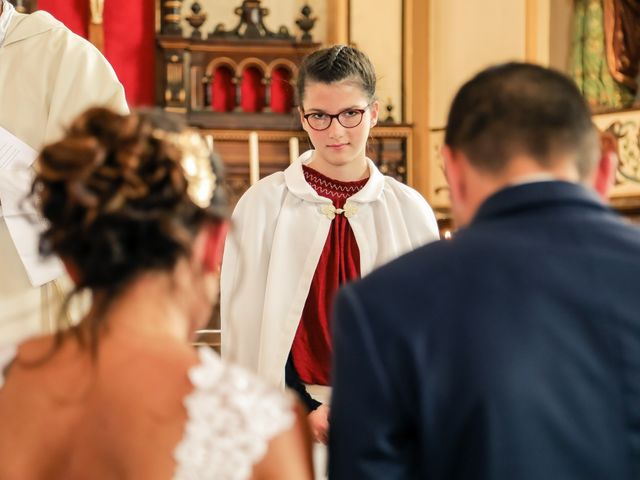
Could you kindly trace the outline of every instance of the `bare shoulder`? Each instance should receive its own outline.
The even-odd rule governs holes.
[[[189,380],[189,371],[200,363],[197,353],[190,345],[172,341],[162,342],[145,341],[144,339],[133,339],[102,344],[98,359],[100,382],[115,393],[119,392],[124,398],[129,397],[132,405],[142,403],[149,407],[154,406],[160,408],[181,409],[182,398],[194,388]],[[131,394],[137,391],[138,397]]]

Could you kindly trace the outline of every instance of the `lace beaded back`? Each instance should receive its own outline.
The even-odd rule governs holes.
[[[202,479],[231,480],[246,480],[251,477],[253,466],[265,455],[270,439],[289,428],[294,423],[293,404],[292,399],[273,387],[254,377],[239,367],[223,364],[217,354],[207,348],[199,348],[200,364],[189,370],[189,377],[195,389],[184,400],[188,416],[183,437],[173,453],[177,464],[174,480],[198,480]]]

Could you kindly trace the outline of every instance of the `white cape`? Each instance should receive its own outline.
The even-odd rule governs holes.
[[[226,241],[222,267],[221,290],[222,351],[224,357],[254,371],[276,385],[284,386],[284,368],[319,259],[327,238],[331,222],[325,211],[331,201],[318,195],[304,178],[302,164],[310,161],[313,151],[307,151],[286,169],[263,179],[250,188],[238,202],[232,218],[232,229]],[[438,238],[437,222],[431,208],[418,192],[390,177],[383,176],[369,159],[370,179],[360,191],[348,199],[345,209],[350,205],[352,212],[348,219],[360,251],[361,275],[365,275],[377,267],[409,251]]]

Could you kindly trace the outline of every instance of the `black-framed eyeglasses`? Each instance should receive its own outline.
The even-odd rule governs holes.
[[[337,114],[331,114],[319,112],[304,114],[303,117],[312,129],[318,131],[322,131],[329,128],[334,118],[345,128],[354,128],[361,124],[365,111],[372,105],[370,104],[361,109],[349,109],[342,111]]]

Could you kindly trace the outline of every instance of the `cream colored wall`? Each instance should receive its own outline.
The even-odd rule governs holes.
[[[526,0],[431,0],[430,18],[430,123],[432,128],[444,127],[446,120],[447,110],[453,96],[462,83],[473,74],[489,65],[510,60],[525,60],[525,22]]]
[[[326,0],[312,0],[308,2],[301,0],[263,0],[262,5],[270,10],[264,21],[265,25],[272,31],[277,31],[281,25],[285,25],[294,36],[299,37],[301,32],[294,22],[300,16],[300,10],[305,3],[309,3],[313,11],[312,16],[318,17],[318,21],[311,32],[315,41],[323,42],[326,37]],[[207,19],[200,30],[205,34],[210,33],[218,23],[223,23],[227,29],[232,29],[237,25],[239,17],[233,12],[242,2],[238,0],[199,0],[203,10],[207,15]],[[183,4],[183,17],[189,16],[190,12],[191,1],[185,0]],[[190,35],[191,28],[186,21],[182,21],[185,35]]]
[[[442,145],[448,109],[455,93],[463,83],[480,70],[490,65],[510,61],[529,61],[545,65],[564,62],[568,51],[568,46],[565,42],[558,48],[557,39],[564,38],[570,15],[567,6],[573,0],[431,0],[429,26],[429,74],[428,78],[429,118],[429,153],[425,161],[429,162],[430,167],[428,196],[434,206],[445,207],[449,202],[439,152]],[[418,94],[419,86],[415,86],[414,95]]]
[[[474,73],[491,64],[511,60],[528,61],[552,66],[566,72],[569,53],[571,20],[574,0],[431,0],[430,5],[430,118],[432,128],[444,127],[448,107],[453,95],[460,85]]]
[[[550,4],[549,59],[549,65],[562,71],[567,71],[569,56],[571,28],[571,23],[574,7],[574,0],[551,0]]]
[[[299,12],[306,2],[312,8],[312,17],[316,17],[317,20],[311,33],[313,37],[314,42],[325,44],[327,37],[327,20],[328,16],[327,5],[327,0],[297,0],[296,11]],[[299,16],[296,12],[296,18]]]
[[[381,104],[382,118],[386,116],[385,108],[390,100],[394,107],[393,114],[396,121],[402,120],[402,29],[403,25],[402,12],[402,0],[350,0],[350,41],[369,55],[375,67],[378,78],[377,92]]]

